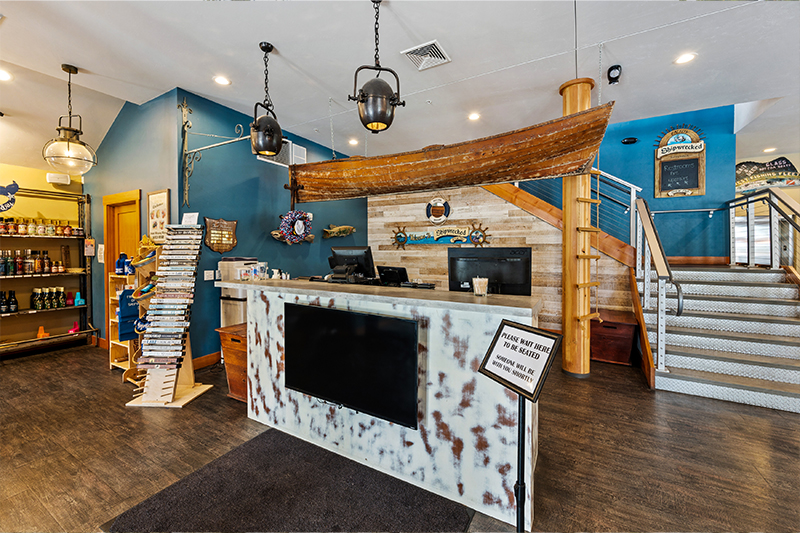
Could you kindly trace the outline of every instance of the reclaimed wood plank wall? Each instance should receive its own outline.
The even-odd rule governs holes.
[[[436,290],[447,290],[447,248],[451,246],[474,246],[465,244],[411,244],[402,249],[393,245],[393,236],[398,227],[404,227],[407,232],[428,231],[435,227],[425,216],[426,205],[432,198],[440,196],[448,200],[452,212],[444,226],[468,226],[480,224],[488,230],[490,246],[530,246],[532,250],[532,293],[543,297],[544,306],[539,318],[540,328],[561,331],[561,231],[549,224],[479,187],[468,187],[434,193],[430,192],[382,196],[368,199],[368,242],[371,247],[376,265],[405,266],[410,278],[436,283]],[[603,254],[598,270],[600,308],[620,310],[632,310],[627,266]],[[592,278],[596,277],[593,261]]]

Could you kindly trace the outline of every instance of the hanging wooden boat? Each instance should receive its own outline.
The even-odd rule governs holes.
[[[356,157],[290,166],[290,172],[295,202],[312,202],[483,185],[557,177],[587,173],[607,128],[614,101],[588,110],[526,128],[502,134],[450,145],[439,145],[415,151],[375,157]]]

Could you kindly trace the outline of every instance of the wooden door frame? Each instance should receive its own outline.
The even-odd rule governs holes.
[[[113,241],[116,246],[113,236],[114,232],[108,232],[110,221],[109,213],[111,208],[134,203],[136,212],[139,213],[138,222],[137,234],[141,236],[141,189],[134,190],[103,196],[103,221],[104,225],[103,229],[104,259],[103,279],[104,293],[104,305],[106,345],[109,342],[108,335],[110,328],[110,318],[108,315],[108,285],[109,273],[114,271],[113,260],[109,261],[109,242]]]

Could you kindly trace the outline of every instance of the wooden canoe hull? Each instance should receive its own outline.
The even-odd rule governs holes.
[[[550,178],[587,173],[607,128],[614,101],[585,111],[515,131],[451,145],[433,147],[385,156],[356,157],[290,166],[290,172],[297,202],[310,202],[365,197]]]

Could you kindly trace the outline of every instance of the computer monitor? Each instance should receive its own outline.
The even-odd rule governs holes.
[[[448,278],[450,291],[472,291],[472,278],[479,277],[488,278],[488,292],[496,294],[523,295],[531,296],[531,247],[512,248],[489,248],[448,248]]]
[[[377,268],[379,277],[382,285],[393,286],[400,286],[401,283],[409,281],[406,269],[404,267],[384,266],[379,265]]]
[[[331,247],[332,254],[329,258],[330,267],[334,270],[334,277],[338,274],[361,276],[365,278],[375,278],[375,268],[370,247],[349,246],[347,247]]]

